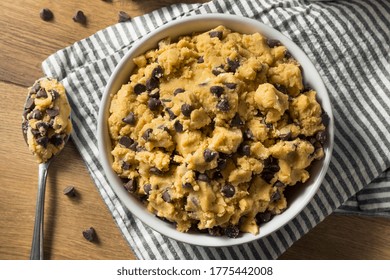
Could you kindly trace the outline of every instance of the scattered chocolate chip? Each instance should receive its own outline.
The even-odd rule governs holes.
[[[41,120],[43,117],[43,115],[41,111],[37,109],[36,109],[34,110],[33,110],[29,117],[31,119]]]
[[[59,116],[59,109],[57,108],[48,108],[47,110],[46,108],[46,113],[52,118],[57,116],[58,114]]]
[[[244,139],[247,140],[254,140],[254,136],[252,132],[248,127],[244,132],[243,135]]]
[[[221,102],[220,100],[216,106],[216,108],[223,112],[228,112],[230,110],[230,106],[228,100],[226,99],[222,99]]]
[[[121,166],[123,170],[129,170],[131,166],[130,164],[124,161],[123,161]]]
[[[233,127],[240,127],[244,125],[244,123],[241,119],[238,113],[236,113],[234,117],[232,119],[230,123],[230,126]]]
[[[148,141],[149,140],[151,135],[153,131],[153,129],[151,128],[149,128],[145,130],[142,136],[142,138],[146,141]]]
[[[40,11],[40,18],[45,21],[49,21],[53,19],[54,16],[52,11],[50,9],[46,8],[45,8]]]
[[[46,90],[43,88],[42,88],[37,92],[36,97],[37,98],[47,98],[48,96]]]
[[[243,144],[239,146],[238,151],[239,154],[245,156],[250,156],[250,145],[246,144]]]
[[[183,132],[183,126],[179,121],[178,119],[174,124],[174,128],[176,132]]]
[[[210,228],[208,229],[208,233],[212,236],[222,236],[223,234],[221,227],[217,226],[216,226],[212,228]]]
[[[223,32],[221,31],[210,31],[209,34],[210,38],[219,38],[217,39],[221,40],[223,36]]]
[[[197,63],[204,63],[204,59],[203,56],[200,56],[197,61]]]
[[[315,138],[319,143],[324,144],[326,142],[327,138],[326,132],[324,131],[320,131],[316,133]]]
[[[224,235],[225,235],[230,238],[236,238],[239,234],[239,230],[238,226],[234,225],[230,225],[224,229]]]
[[[82,233],[84,238],[89,241],[92,242],[94,241],[96,237],[96,233],[93,227],[91,227],[88,229],[83,231]]]
[[[161,66],[159,64],[157,67],[153,69],[152,73],[152,77],[157,78],[155,79],[159,79],[163,76],[163,72],[164,72]]]
[[[237,85],[236,83],[224,83],[224,85],[229,89],[233,89],[231,90],[236,89]]]
[[[186,91],[182,88],[179,88],[175,89],[174,93],[173,91],[174,96],[175,96],[180,93],[184,92]]]
[[[26,102],[25,105],[25,109],[31,110],[33,109],[35,105],[34,98],[29,97]]]
[[[135,179],[130,179],[128,182],[123,185],[123,186],[127,191],[131,193],[135,193],[137,189],[137,183]]]
[[[218,154],[218,153],[209,149],[205,149],[203,155],[206,162],[210,162],[214,159],[215,159]]]
[[[76,195],[75,188],[74,186],[68,186],[63,190],[63,194],[68,196],[70,197],[74,197]]]
[[[240,64],[238,60],[230,60],[228,57],[227,59],[227,67],[228,65],[227,70],[229,72],[234,72],[232,73],[236,72],[236,71],[240,66]]]
[[[146,91],[146,86],[143,84],[137,83],[134,87],[134,93],[138,95],[139,95],[144,92]]]
[[[280,200],[281,199],[281,195],[280,195],[279,191],[277,191],[273,193],[272,194],[270,198],[270,203],[276,202]]]
[[[148,101],[148,106],[150,110],[154,111],[158,110],[161,104],[161,101],[158,99],[154,98],[150,98]]]
[[[131,17],[124,11],[119,11],[118,16],[118,23],[123,22],[130,21],[131,19]]]
[[[177,117],[170,108],[166,108],[166,110],[169,116],[170,120],[172,120],[176,118]]]
[[[132,112],[130,112],[126,117],[122,119],[123,122],[132,126],[134,126],[136,123],[136,118],[134,113]]]
[[[37,144],[43,146],[45,149],[47,146],[48,142],[48,138],[45,136],[40,136],[42,137],[38,137],[36,140]]]
[[[131,148],[130,147],[134,142],[134,140],[127,136],[122,136],[119,140],[119,144],[127,148]]]
[[[222,193],[224,197],[229,198],[233,197],[235,194],[235,190],[234,186],[228,183],[229,184],[224,185],[221,189],[221,193]]]
[[[162,195],[162,198],[165,202],[170,203],[172,202],[172,199],[168,191],[169,190],[165,190]]]
[[[35,94],[40,90],[41,86],[40,88],[40,83],[38,80],[31,88],[29,92],[30,96],[31,94]]]
[[[271,48],[278,46],[281,46],[281,42],[279,40],[271,39],[267,39],[266,41],[267,45]]]
[[[181,106],[181,111],[184,116],[186,117],[190,117],[191,113],[194,109],[192,105],[185,103]]]
[[[159,169],[155,167],[151,167],[149,170],[150,173],[158,176],[163,175],[163,171],[162,171]]]
[[[211,86],[210,88],[210,92],[218,97],[218,98],[221,97],[221,96],[224,92],[224,88],[221,86]]]
[[[156,88],[158,88],[159,84],[159,80],[157,78],[153,77],[152,77],[146,80],[146,90],[151,91]]]
[[[209,178],[206,174],[200,173],[198,173],[196,177],[196,179],[200,181],[207,182],[207,183],[211,181],[210,180]]]
[[[87,21],[87,19],[83,11],[79,10],[78,10],[75,15],[74,15],[72,19],[74,20],[72,21],[85,25]]]
[[[148,184],[144,184],[143,189],[146,195],[149,195],[152,187],[150,183],[146,183]]]
[[[60,94],[55,90],[53,90],[55,89],[51,90],[52,99],[53,101],[59,98]]]
[[[63,137],[59,134],[55,134],[51,136],[49,142],[50,140],[50,143],[57,147],[61,146],[64,142],[64,141]]]
[[[192,184],[188,182],[185,182],[187,183],[182,184],[183,188],[190,189],[192,189]]]
[[[217,161],[217,166],[218,170],[222,170],[226,167],[227,163],[227,160],[222,158],[218,158]]]
[[[158,88],[156,88],[147,94],[149,95],[147,96],[157,99],[161,98],[160,97],[160,92]]]
[[[263,223],[265,223],[271,220],[272,215],[271,212],[267,211],[265,212],[260,212],[256,214],[255,219],[257,224],[259,225]]]

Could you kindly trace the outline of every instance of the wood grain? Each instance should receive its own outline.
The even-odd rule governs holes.
[[[123,10],[133,17],[173,3],[182,2],[207,2],[203,1],[146,0],[142,1],[114,1],[110,3],[99,0],[83,1],[75,0],[61,1],[39,0],[2,0],[0,4],[0,111],[0,239],[0,259],[29,259],[36,200],[38,167],[24,142],[21,132],[21,113],[26,94],[26,88],[43,75],[40,67],[41,61],[54,52],[94,33],[99,30],[117,22],[118,11]],[[45,258],[54,260],[63,259],[134,259],[134,255],[119,230],[91,179],[81,158],[71,141],[53,163],[49,171],[45,209]],[[390,259],[390,220],[382,218],[331,215],[284,253],[280,259]],[[88,23],[85,27],[72,21],[72,17],[77,10],[83,10],[88,18]],[[98,242],[92,243],[83,238],[82,231],[92,226],[98,234]],[[50,8],[55,16],[53,22],[44,22],[39,17],[39,11],[45,7]],[[63,189],[69,185],[74,185],[78,193],[74,199],[63,195]]]

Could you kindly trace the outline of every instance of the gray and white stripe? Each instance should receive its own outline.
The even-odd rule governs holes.
[[[204,4],[176,4],[133,19],[132,21],[111,26],[52,55],[43,62],[42,66],[46,75],[59,78],[65,85],[73,112],[74,131],[72,137],[103,199],[112,213],[113,217],[121,231],[138,258],[143,259],[275,259],[297,240],[334,211],[341,213],[366,213],[370,215],[390,215],[390,209],[390,72],[389,62],[390,44],[390,3],[384,0],[315,1],[303,0],[215,0]],[[289,37],[306,52],[324,79],[334,107],[335,123],[336,128],[334,154],[323,184],[311,203],[292,221],[280,230],[261,240],[243,245],[224,248],[207,248],[180,243],[165,237],[145,226],[123,206],[107,182],[98,159],[97,139],[95,135],[99,102],[106,83],[115,66],[134,42],[162,24],[178,18],[201,13],[231,13],[256,19],[277,29]]]

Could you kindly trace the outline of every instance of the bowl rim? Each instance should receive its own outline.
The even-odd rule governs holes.
[[[307,55],[291,40],[279,31],[257,20],[237,15],[214,13],[207,14],[191,15],[176,19],[159,27],[135,42],[115,67],[109,79],[102,96],[99,110],[97,131],[99,158],[110,186],[124,206],[137,218],[147,226],[161,234],[178,241],[193,245],[212,247],[218,247],[238,245],[261,239],[279,230],[298,215],[311,201],[321,185],[328,169],[334,146],[334,122],[332,108],[328,92],[320,75]],[[277,39],[285,46],[294,57],[300,57],[297,61],[301,64],[305,74],[306,70],[310,70],[310,75],[315,77],[315,84],[313,88],[321,95],[319,101],[323,110],[329,117],[329,122],[327,127],[328,139],[324,147],[325,153],[319,173],[313,178],[314,182],[310,183],[310,188],[306,189],[299,205],[289,205],[283,213],[274,217],[269,223],[261,226],[260,232],[256,235],[245,233],[240,238],[220,238],[203,234],[200,238],[194,238],[194,234],[179,232],[171,225],[161,220],[147,210],[145,206],[141,210],[138,200],[127,193],[119,182],[119,178],[112,169],[111,165],[112,159],[107,147],[111,145],[108,129],[108,113],[111,102],[111,94],[115,94],[119,90],[113,90],[116,79],[127,66],[132,58],[150,49],[143,47],[153,40],[152,46],[156,47],[158,41],[166,37],[160,35],[165,32],[184,24],[189,25],[205,21],[217,22],[233,30],[230,26],[244,24],[268,38]],[[280,222],[276,225],[266,230],[262,229],[275,220]],[[186,33],[180,32],[177,36],[191,34],[193,29]],[[203,28],[204,32],[213,28]],[[250,33],[236,30],[240,33]],[[128,72],[127,78],[132,74]]]

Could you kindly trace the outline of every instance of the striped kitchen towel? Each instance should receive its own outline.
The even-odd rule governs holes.
[[[74,130],[72,137],[83,158],[100,193],[122,233],[139,259],[275,259],[297,240],[338,208],[345,213],[365,213],[385,215],[390,208],[390,172],[385,172],[390,166],[390,56],[390,2],[386,0],[311,1],[307,0],[216,0],[203,4],[179,4],[160,9],[125,23],[118,23],[51,55],[42,65],[45,75],[59,78],[66,88],[73,111]],[[317,68],[327,87],[334,108],[335,124],[335,146],[329,170],[321,187],[310,204],[293,220],[278,231],[260,240],[243,245],[224,248],[204,248],[174,241],[152,230],[136,219],[122,205],[105,178],[98,157],[96,133],[99,104],[105,86],[115,66],[136,41],[159,26],[178,18],[201,13],[228,13],[253,18],[281,31],[304,50]]]

